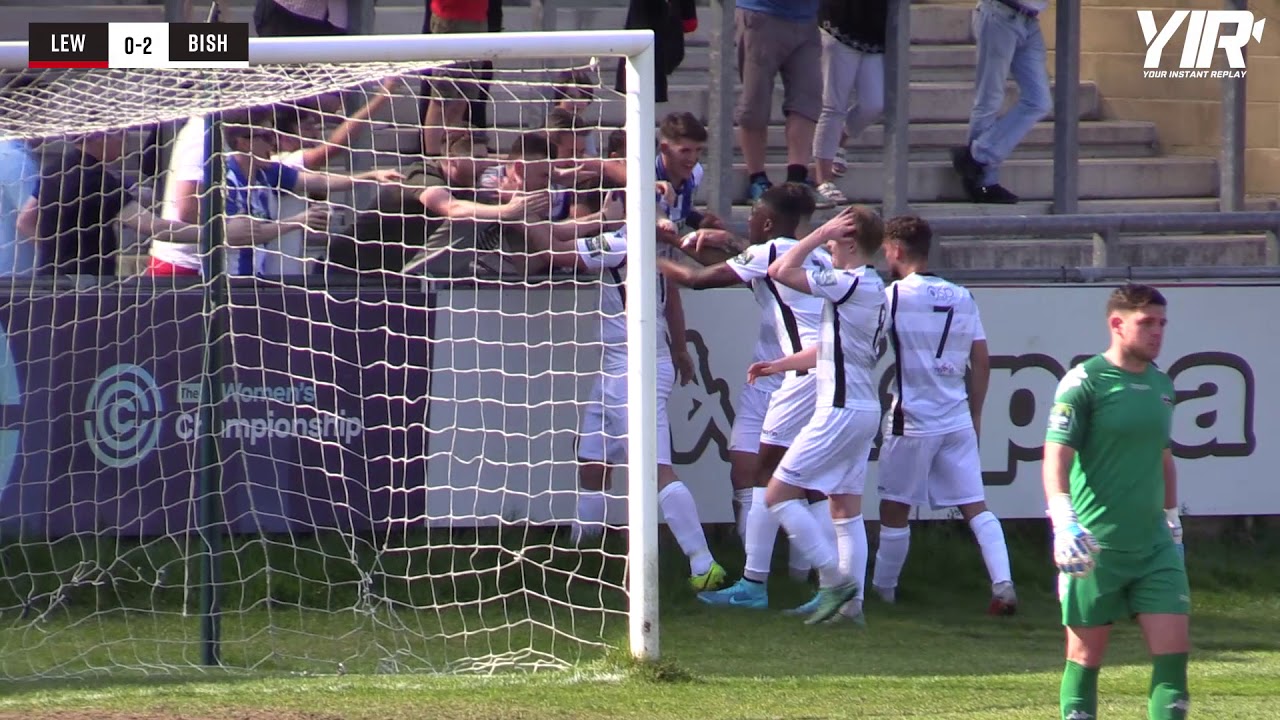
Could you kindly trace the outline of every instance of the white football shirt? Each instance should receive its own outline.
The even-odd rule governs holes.
[[[889,312],[888,338],[896,360],[896,371],[890,387],[894,397],[887,432],[897,435],[938,435],[972,427],[965,378],[972,344],[986,338],[976,303],[968,289],[928,273],[914,273],[888,286],[886,296]]]
[[[885,319],[885,285],[872,265],[852,269],[813,269],[806,271],[812,294],[825,299],[817,365],[818,391],[817,406],[863,410],[880,413],[878,386],[874,376]]]
[[[800,351],[820,341],[823,306],[823,300],[776,283],[768,275],[769,265],[799,241],[791,238],[777,238],[751,247],[726,263],[744,283],[749,285],[761,310],[761,327],[755,353],[757,360],[775,360]],[[806,259],[805,268],[814,270],[831,268],[830,257],[825,249],[819,248]],[[756,381],[761,389],[771,392],[781,385],[783,376],[776,375]]]
[[[602,320],[600,339],[603,345],[602,367],[616,371],[625,370],[627,361],[626,292],[625,284],[627,268],[627,241],[623,233],[617,232],[577,240],[577,252],[583,266],[590,271],[599,273],[601,277],[600,311]],[[660,273],[658,279],[658,304],[656,309],[659,359],[670,357],[670,350],[665,309],[667,294],[667,282]]]

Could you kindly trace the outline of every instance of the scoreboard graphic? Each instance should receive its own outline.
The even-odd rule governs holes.
[[[33,23],[29,25],[28,68],[113,68],[128,69],[151,68],[248,68],[249,28],[248,23]]]

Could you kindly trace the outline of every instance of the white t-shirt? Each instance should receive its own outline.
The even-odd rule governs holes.
[[[626,301],[627,243],[624,233],[618,232],[577,240],[577,251],[582,263],[589,271],[601,273],[601,289],[600,310],[602,321],[600,339],[603,344],[602,366],[609,371],[624,371],[627,363],[627,344]],[[671,357],[665,309],[668,288],[665,278],[658,273],[658,304],[656,309],[659,359]],[[659,248],[659,253],[666,253],[665,248]]]
[[[872,411],[878,414],[880,410],[879,393],[874,373],[878,358],[878,349],[885,321],[885,286],[872,265],[854,269],[813,269],[806,271],[812,293],[824,299],[822,333],[817,362],[818,394],[818,406]]]
[[[776,283],[768,276],[768,266],[798,242],[791,238],[777,238],[749,248],[726,263],[742,281],[750,286],[761,311],[761,328],[755,351],[756,361],[771,361],[800,351],[820,341],[823,300]],[[830,257],[825,249],[818,248],[805,260],[806,269],[831,268]],[[761,389],[771,392],[781,385],[783,376],[776,375],[756,381]]]
[[[887,432],[916,436],[944,434],[972,426],[965,377],[972,344],[986,338],[976,303],[967,289],[931,274],[913,274],[888,286],[885,298],[889,309],[887,333],[896,361],[896,372],[890,387],[894,398]]]

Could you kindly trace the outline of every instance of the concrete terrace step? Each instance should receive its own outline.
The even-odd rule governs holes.
[[[1219,211],[1219,200],[1213,197],[1176,197],[1172,198],[1135,198],[1084,200],[1079,201],[1079,214],[1108,214],[1163,213],[1168,214],[1214,212]],[[1044,216],[1052,214],[1052,203],[1048,201],[1035,201],[1027,200],[1014,205],[989,205],[975,204],[965,201],[941,202],[917,202],[911,204],[911,212],[927,219],[950,217],[989,217]],[[1259,197],[1246,200],[1245,211],[1264,212],[1280,209],[1280,199]],[[732,227],[744,227],[751,209],[749,205],[734,205],[728,220]],[[810,225],[820,224],[839,212],[840,208],[815,210]],[[879,212],[883,209],[876,201],[869,206]],[[987,238],[991,243],[1001,240]]]
[[[909,95],[909,114],[912,122],[967,122],[973,105],[974,91],[972,82],[960,81],[912,82]],[[669,88],[669,101],[663,110],[687,110],[705,120],[708,112],[709,90],[704,86],[676,85]],[[538,123],[545,112],[543,104],[513,102],[509,96],[507,101],[496,103],[495,121],[498,126],[528,124],[535,115]],[[1087,120],[1097,118],[1100,113],[1100,96],[1095,83],[1085,82],[1079,85],[1079,118]],[[619,126],[623,123],[625,107],[622,102],[609,101],[598,104],[602,124]],[[774,92],[771,113],[771,122],[780,124],[785,120],[782,112],[783,92],[780,86]],[[511,89],[511,96],[534,99],[535,90],[517,87]],[[1016,100],[1016,92],[1010,92],[1006,104],[1011,106]]]
[[[917,80],[966,80],[972,83],[976,70],[976,48],[972,45],[917,45],[910,48],[911,78]],[[709,71],[711,54],[708,46],[695,45],[686,47],[685,59],[671,78],[677,83],[688,83],[691,77],[700,79]]]
[[[1158,139],[1155,124],[1143,121],[1100,120],[1079,123],[1078,142],[1082,154],[1098,157],[1137,156],[1152,156],[1158,151]],[[912,159],[947,159],[950,148],[966,144],[968,133],[967,122],[933,123],[912,121],[908,133]],[[875,160],[882,157],[885,138],[885,126],[878,124],[868,128],[858,137],[849,141],[845,150],[850,160]],[[1053,122],[1043,122],[1036,125],[1015,151],[1015,157],[1052,157],[1053,141]],[[768,145],[771,151],[785,151],[785,127],[773,126],[769,128]]]
[[[1079,146],[1083,157],[1146,157],[1156,155],[1157,139],[1154,124],[1140,121],[1093,121],[1079,124]],[[912,160],[948,160],[950,147],[963,145],[967,137],[967,125],[960,123],[912,123],[909,130]],[[420,142],[420,133],[417,128],[401,124],[396,126],[387,126],[374,131],[374,149],[378,152],[415,152]],[[847,157],[852,161],[874,161],[882,158],[885,132],[881,125],[870,127],[847,145]],[[1015,158],[1051,158],[1053,146],[1053,123],[1039,123],[1015,152]],[[771,161],[785,162],[785,130],[778,125],[769,129],[769,150]],[[496,148],[505,148],[514,136],[525,128],[498,128],[494,138]],[[735,158],[740,155],[735,149]]]
[[[1187,267],[1189,277],[1194,277],[1196,267],[1266,265],[1266,237],[1261,235],[1241,234],[1237,235],[1190,235],[1122,236],[1110,250],[1108,264],[1115,267],[1131,266]],[[1089,239],[1041,239],[956,240],[944,239],[940,248],[942,268],[1022,268],[1087,267],[1093,264],[1093,245]]]
[[[1139,194],[1144,197],[1191,197],[1216,195],[1218,188],[1217,160],[1211,158],[1185,157],[1085,159],[1080,161],[1079,176],[1080,198],[1085,199],[1127,198]],[[965,196],[959,179],[948,161],[920,161],[908,165],[908,197],[910,202],[927,202],[963,200]],[[1027,200],[1048,200],[1052,198],[1053,169],[1051,160],[1009,160],[1001,169],[1001,183]],[[851,163],[848,173],[836,183],[850,199],[866,201],[879,200],[883,193],[885,172],[881,162]],[[785,177],[785,164],[766,165],[766,170],[775,182]],[[735,163],[741,193],[745,193],[747,175],[744,166]]]

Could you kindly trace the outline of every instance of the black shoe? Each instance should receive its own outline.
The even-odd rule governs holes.
[[[968,146],[952,148],[951,155],[953,168],[965,183],[967,190],[969,185],[976,187],[980,186],[985,170],[985,166],[974,159]]]
[[[977,186],[969,193],[975,203],[988,204],[1017,204],[1019,201],[1019,197],[998,183],[996,184],[981,186]]]

